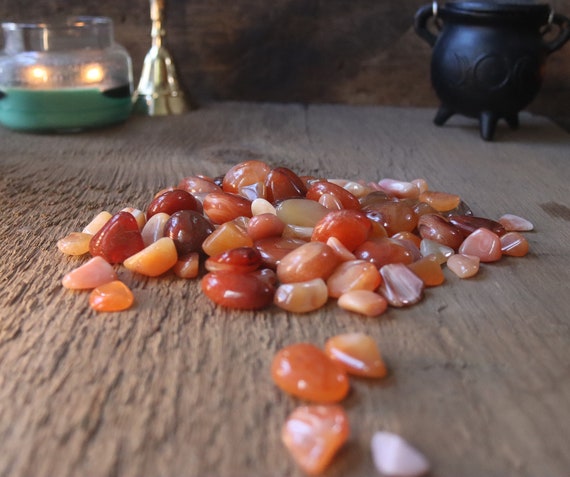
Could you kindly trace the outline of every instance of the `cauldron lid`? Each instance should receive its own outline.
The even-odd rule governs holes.
[[[444,8],[450,12],[457,13],[486,14],[529,15],[548,16],[551,10],[549,5],[545,4],[537,4],[533,2],[526,2],[523,0],[517,1],[509,1],[495,2],[483,1],[477,2],[465,1],[447,2]]]

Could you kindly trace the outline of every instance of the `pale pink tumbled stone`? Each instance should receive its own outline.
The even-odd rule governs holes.
[[[374,463],[376,468],[381,475],[387,477],[419,477],[426,474],[430,468],[429,463],[425,456],[412,446],[404,439],[400,435],[384,431],[374,433],[371,442],[371,450]]]
[[[378,183],[382,190],[395,197],[400,198],[417,198],[419,195],[419,189],[414,183],[403,181],[387,178],[386,178],[379,181]]]
[[[502,257],[501,242],[499,236],[488,229],[484,228],[479,228],[469,235],[463,242],[459,248],[458,253],[466,255],[478,256],[481,262],[492,262],[497,261]]]
[[[66,274],[62,280],[62,284],[65,288],[72,289],[92,289],[104,284],[118,279],[115,271],[112,265],[99,256],[96,256],[84,264]]]
[[[340,308],[367,316],[372,317],[378,316],[385,312],[388,305],[387,300],[379,294],[368,290],[353,290],[345,293],[340,296],[337,303]]]
[[[528,220],[522,217],[512,214],[505,214],[497,221],[504,226],[507,231],[532,231],[534,228],[533,224]]]
[[[479,257],[460,254],[455,254],[448,258],[447,263],[447,267],[456,275],[460,278],[469,278],[474,276],[478,273],[480,266],[480,261]]]
[[[423,281],[416,275],[405,265],[401,263],[395,263],[382,266],[380,272],[383,282],[380,288],[381,293],[385,297],[389,304],[395,307],[400,307],[412,305],[418,302],[422,299],[425,285]]]

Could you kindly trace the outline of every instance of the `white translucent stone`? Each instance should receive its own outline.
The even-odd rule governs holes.
[[[453,249],[437,242],[432,240],[427,239],[423,239],[420,243],[420,253],[423,258],[429,255],[435,255],[437,260],[440,265],[446,262],[449,257],[455,253]]]
[[[276,216],[276,210],[274,206],[270,202],[265,199],[261,198],[256,198],[258,199],[253,200],[251,204],[251,210],[253,216],[260,215],[266,213],[270,213]]]
[[[418,477],[426,474],[429,470],[430,466],[428,461],[423,454],[413,447],[404,439],[400,435],[384,431],[374,433],[371,442],[371,450],[373,459],[375,466],[380,474],[386,477]]]

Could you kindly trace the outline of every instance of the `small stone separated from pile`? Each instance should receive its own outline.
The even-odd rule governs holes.
[[[338,451],[348,439],[350,432],[348,417],[343,407],[339,404],[347,395],[350,389],[349,375],[373,379],[384,378],[387,374],[387,369],[379,349],[373,338],[363,333],[355,332],[333,336],[327,340],[323,350],[311,343],[297,343],[287,346],[276,353],[271,366],[271,375],[274,382],[280,389],[292,396],[309,402],[308,404],[297,407],[286,420],[281,433],[282,441],[297,465],[310,475],[320,474],[329,466]]]
[[[285,167],[271,167],[263,161],[252,160],[236,164],[223,176],[215,178],[199,175],[185,177],[177,185],[158,191],[144,210],[126,207],[114,214],[102,211],[80,232],[73,232],[58,241],[57,246],[65,255],[91,255],[93,260],[66,274],[62,284],[69,289],[93,289],[117,279],[116,267],[122,265],[132,273],[155,277],[171,272],[182,278],[197,278],[203,263],[207,272],[201,279],[201,288],[206,296],[220,306],[238,309],[259,309],[274,305],[290,312],[303,313],[314,311],[335,298],[341,308],[366,316],[379,316],[389,307],[407,307],[421,301],[425,287],[439,286],[446,280],[441,267],[445,265],[460,278],[474,277],[482,263],[496,262],[504,255],[519,257],[528,254],[528,242],[522,233],[534,229],[530,221],[512,214],[504,214],[498,221],[474,216],[458,194],[429,190],[426,179],[416,179],[409,182],[386,178],[377,182],[353,181],[299,175]],[[103,302],[96,306],[99,311],[116,310],[115,304],[107,310]]]
[[[428,461],[423,454],[413,447],[405,440],[397,434],[385,431],[379,431],[374,434],[371,440],[371,450],[374,463],[381,476],[388,477],[419,477],[425,475],[429,470],[430,466]]]

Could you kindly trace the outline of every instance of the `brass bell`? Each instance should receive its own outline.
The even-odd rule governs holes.
[[[166,32],[163,26],[164,22],[164,14],[165,0],[150,0],[150,16],[152,23],[151,35],[152,45],[145,57],[140,80],[133,96],[134,111],[151,116],[160,116],[180,114],[191,109],[178,82],[174,64],[168,51],[163,45]]]

